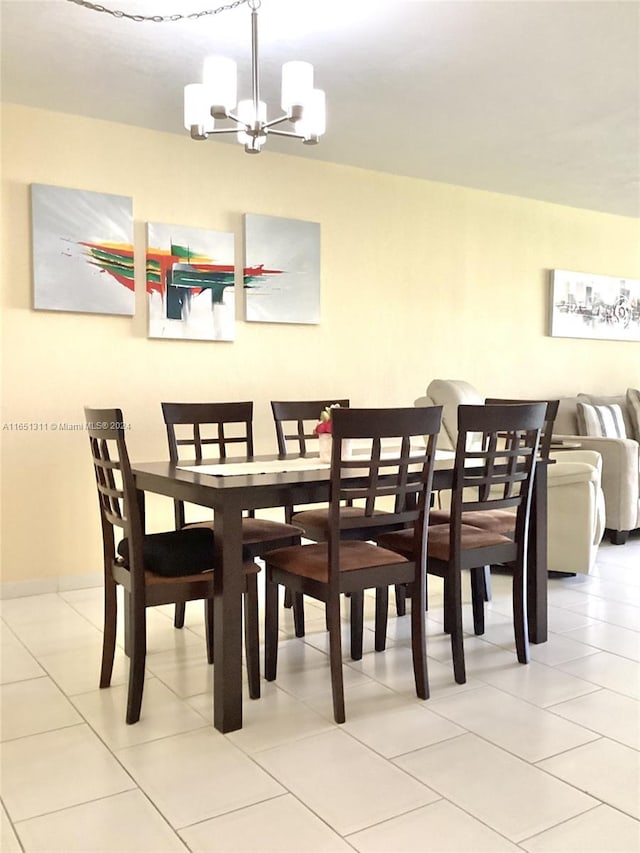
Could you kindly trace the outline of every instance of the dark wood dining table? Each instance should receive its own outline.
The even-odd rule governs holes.
[[[224,733],[242,728],[242,596],[244,583],[242,565],[242,516],[244,511],[328,501],[330,470],[315,457],[319,467],[308,470],[222,476],[203,472],[211,462],[202,461],[202,471],[187,469],[195,463],[150,462],[134,464],[132,469],[138,491],[159,494],[212,509],[215,522],[214,625],[215,664],[214,669],[213,712],[214,726]],[[546,642],[547,637],[546,480],[546,463],[540,462],[537,467],[530,527],[528,589],[529,638],[532,643]],[[452,469],[446,461],[440,463],[434,474],[434,491],[451,487]],[[257,461],[272,464],[283,457],[273,456],[253,457]],[[225,467],[245,463],[248,459],[229,459]]]

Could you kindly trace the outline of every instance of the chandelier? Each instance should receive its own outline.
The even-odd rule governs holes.
[[[251,40],[252,90],[250,99],[237,100],[237,67],[235,61],[221,56],[209,56],[204,63],[203,83],[186,84],[184,91],[184,126],[194,140],[205,140],[211,135],[236,133],[238,142],[243,144],[247,153],[259,154],[269,134],[300,139],[305,145],[317,144],[326,127],[324,91],[313,87],[314,68],[310,63],[301,61],[288,61],[282,67],[281,105],[283,114],[268,121],[266,103],[260,100],[260,81],[258,57],[258,10],[261,4],[260,0],[246,0],[251,11]],[[229,120],[232,124],[218,127],[216,121]],[[293,131],[278,127],[286,122],[293,126]]]

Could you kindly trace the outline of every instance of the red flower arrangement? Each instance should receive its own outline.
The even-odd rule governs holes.
[[[332,422],[331,417],[333,408],[339,408],[339,404],[333,404],[323,410],[320,415],[320,420],[314,429],[314,435],[328,434],[332,434]]]

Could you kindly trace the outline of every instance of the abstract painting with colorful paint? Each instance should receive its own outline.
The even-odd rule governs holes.
[[[235,289],[234,234],[184,226],[147,223],[146,283],[148,307],[148,336],[154,338],[231,341],[235,339]]]
[[[135,307],[132,199],[124,196],[39,184],[31,184],[32,215],[32,241],[34,284],[34,308],[46,310],[128,315],[133,315]]]

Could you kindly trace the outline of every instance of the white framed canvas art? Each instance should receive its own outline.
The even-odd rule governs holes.
[[[640,280],[555,269],[551,271],[550,326],[550,336],[625,341],[640,341]]]
[[[234,234],[184,226],[155,223],[147,223],[146,282],[148,309],[148,336],[154,338],[223,341],[233,341],[235,337],[235,283]]]
[[[245,214],[244,221],[245,260],[244,267],[245,317],[247,321],[281,323],[316,324],[320,322],[320,227],[319,223],[263,215]]]
[[[31,184],[34,309],[125,315],[133,315],[135,309],[132,199],[124,196],[39,184]]]

